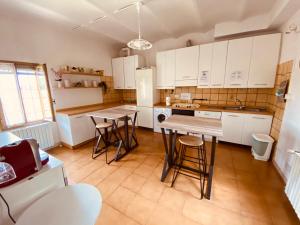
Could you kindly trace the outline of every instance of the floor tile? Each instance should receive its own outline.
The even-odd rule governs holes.
[[[154,209],[155,209],[156,205],[154,202],[138,195],[136,195],[132,202],[128,205],[128,207],[126,211],[126,215],[133,219],[137,222],[143,225],[145,225],[152,214]]]
[[[124,187],[125,187],[132,191],[137,193],[142,187],[146,181],[146,179],[145,178],[140,176],[140,175],[135,174],[131,174],[126,180],[123,181],[121,185]]]

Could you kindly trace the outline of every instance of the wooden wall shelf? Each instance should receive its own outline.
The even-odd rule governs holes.
[[[92,76],[104,76],[103,73],[102,71],[102,74],[94,73],[96,72],[92,73],[80,72],[64,71],[61,71],[62,75],[77,75]]]
[[[100,89],[100,87],[63,87],[61,88],[55,88],[58,89]]]

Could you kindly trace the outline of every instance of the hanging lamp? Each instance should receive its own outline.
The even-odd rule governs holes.
[[[142,38],[141,33],[141,24],[140,17],[141,3],[142,2],[138,1],[136,3],[137,12],[138,22],[138,38],[136,39],[134,39],[128,42],[127,45],[130,48],[136,50],[147,50],[151,48],[152,46],[152,44],[148,41]]]

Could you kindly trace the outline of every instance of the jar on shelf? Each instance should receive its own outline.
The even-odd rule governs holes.
[[[70,80],[66,79],[65,81],[64,79],[64,84],[65,88],[70,88],[71,87],[71,83]]]

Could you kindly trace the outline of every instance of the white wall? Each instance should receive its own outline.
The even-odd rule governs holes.
[[[23,21],[19,19],[9,19],[4,17],[0,19],[0,60],[8,60],[41,63],[46,63],[51,81],[52,90],[56,103],[56,109],[82,105],[102,103],[102,94],[100,89],[86,90],[79,89],[75,90],[55,90],[56,83],[53,74],[50,70],[51,67],[57,69],[62,65],[72,65],[93,68],[104,69],[106,75],[112,75],[111,58],[116,56],[117,52],[114,43],[108,41],[92,35],[73,31],[64,27],[56,26],[49,24],[42,23],[39,21]]]
[[[181,48],[186,46],[186,42],[187,40],[191,40],[193,45],[197,45],[202,43],[213,42],[214,40],[214,31],[212,30],[206,33],[192,33],[181,36],[177,38],[171,38],[163,39],[153,43],[153,47],[149,50],[141,52],[137,51],[136,53],[144,56],[146,61],[146,65],[149,66],[155,66],[156,64],[156,53],[160,51],[168,50],[172,49]]]
[[[297,42],[298,35],[294,33],[288,34],[285,33],[287,32],[289,26],[294,23],[300,27],[300,10],[298,10],[286,23],[281,26],[280,30],[283,34],[282,39],[282,44],[280,60],[281,63],[284,62],[292,60],[296,57],[296,50],[299,45]]]
[[[289,94],[292,98],[287,100],[280,132],[278,143],[276,148],[276,152],[274,160],[281,173],[287,180],[291,167],[291,155],[287,150],[295,150],[300,151],[300,113],[299,115],[300,107],[300,88],[299,90],[300,82],[300,70],[299,66],[300,56],[300,34],[292,33],[290,34],[284,34],[283,37],[281,57],[280,61],[285,62],[290,60],[294,60],[294,65],[290,81],[289,88]],[[282,31],[286,31],[288,26],[292,23],[300,24],[300,10],[282,27]]]

